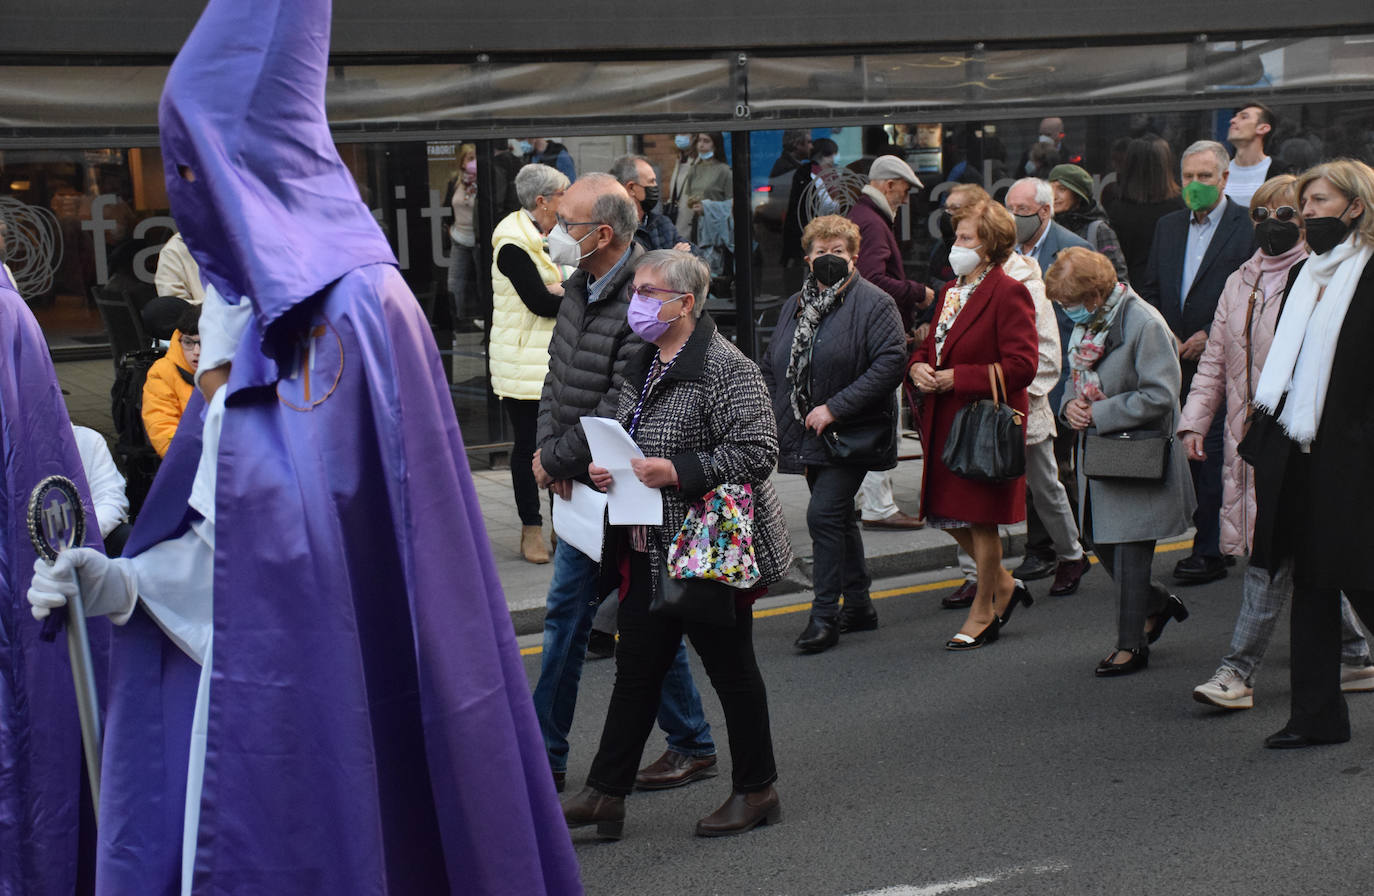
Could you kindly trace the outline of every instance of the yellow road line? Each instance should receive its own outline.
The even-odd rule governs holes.
[[[947,589],[961,584],[965,580],[961,577],[917,585],[871,592],[871,598],[875,600]],[[811,601],[803,602],[756,611],[753,615],[755,619],[805,612],[811,608]],[[1191,549],[1192,541],[1188,540],[1157,546],[1156,553],[1163,553]],[[542,653],[542,646],[532,646],[521,649],[521,656],[530,656]],[[1094,565],[1099,562],[1095,555],[1089,558]]]

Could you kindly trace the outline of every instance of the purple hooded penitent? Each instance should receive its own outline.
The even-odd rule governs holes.
[[[94,825],[84,779],[80,728],[64,632],[51,642],[39,640],[42,625],[33,618],[26,598],[36,555],[28,534],[28,505],[32,489],[50,475],[63,475],[76,483],[87,512],[86,546],[100,548],[100,539],[72,429],[43,334],[31,312],[0,269],[0,448],[4,472],[0,479],[0,649],[0,896],[72,896],[81,880],[88,887],[93,863]],[[107,621],[92,619],[89,627],[99,682],[103,683]]]
[[[450,395],[426,321],[332,142],[323,114],[330,13],[328,0],[212,0],[169,73],[159,116],[172,210],[205,278],[228,299],[251,301],[254,315],[233,362],[216,468],[213,640],[206,753],[191,888],[197,894],[580,894],[577,863],[555,794],[506,606],[491,558]],[[137,678],[145,692],[112,706],[101,817],[100,888],[107,893],[175,893],[180,836],[177,801],[194,683],[141,612],[130,623],[131,650],[116,643],[115,676]],[[131,548],[180,531],[191,467],[176,458],[194,447],[184,419]]]

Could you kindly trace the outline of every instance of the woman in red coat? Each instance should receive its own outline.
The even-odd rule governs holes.
[[[1033,302],[1027,288],[1001,270],[1016,241],[1014,219],[1002,205],[984,201],[961,209],[954,217],[956,238],[949,261],[959,279],[945,284],[929,335],[912,355],[909,375],[916,388],[926,395],[921,414],[925,439],[922,512],[931,526],[948,530],[962,548],[974,558],[979,573],[977,593],[961,630],[945,645],[948,650],[969,650],[994,641],[1017,603],[1032,603],[1026,588],[1003,568],[999,526],[1025,519],[1025,478],[991,483],[962,478],[947,469],[941,459],[956,411],[967,404],[991,396],[989,366],[997,363],[1002,367],[1010,405],[1024,416],[1028,407],[1027,389],[1037,369],[1038,345]]]

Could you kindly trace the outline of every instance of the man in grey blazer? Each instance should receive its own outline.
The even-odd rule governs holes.
[[[1136,286],[1140,295],[1160,310],[1179,344],[1184,403],[1206,343],[1217,304],[1228,277],[1255,252],[1254,232],[1247,209],[1225,197],[1229,160],[1225,147],[1214,141],[1197,141],[1185,150],[1181,163],[1183,198],[1189,209],[1169,213],[1158,220],[1143,282]],[[1207,460],[1190,462],[1198,503],[1195,518],[1196,531],[1192,553],[1177,564],[1173,575],[1182,582],[1200,583],[1225,577],[1227,569],[1219,548],[1219,519],[1222,495],[1222,427],[1224,414],[1218,414],[1203,441]]]

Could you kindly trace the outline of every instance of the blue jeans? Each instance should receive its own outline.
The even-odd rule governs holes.
[[[568,744],[592,618],[595,614],[599,571],[598,562],[560,540],[555,547],[552,578],[546,604],[541,672],[532,697],[553,771],[566,771]],[[715,755],[716,750],[689,667],[685,645],[681,644],[663,684],[658,721],[668,736],[668,746],[672,750],[695,757]]]

